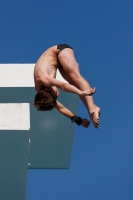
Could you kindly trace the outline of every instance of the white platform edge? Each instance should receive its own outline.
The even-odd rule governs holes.
[[[0,130],[29,130],[30,128],[30,108],[29,103],[0,103]]]
[[[0,64],[0,87],[34,87],[34,68],[35,64]],[[56,78],[61,81],[64,82],[66,82],[61,75],[57,68],[57,73]]]

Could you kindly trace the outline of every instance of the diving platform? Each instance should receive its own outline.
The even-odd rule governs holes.
[[[34,103],[34,97],[36,93],[34,86],[34,64],[0,64],[0,152],[2,152],[0,156],[0,171],[2,172],[0,176],[0,190],[5,191],[8,186],[10,188],[9,195],[14,194],[18,195],[21,194],[23,200],[25,199],[24,195],[26,186],[27,169],[69,169],[70,165],[74,133],[75,124],[73,123],[67,118],[61,114],[55,109],[51,111],[43,112],[37,111],[33,105]],[[61,103],[75,114],[77,113],[78,105],[78,96],[74,94],[65,92],[60,90],[60,94],[57,100]],[[66,82],[57,70],[57,79],[63,82]],[[0,191],[0,196],[3,195],[1,199],[6,200],[4,194],[6,193]],[[21,200],[20,195],[18,198],[14,196],[14,199],[18,199]],[[17,192],[17,185],[19,185],[19,189]],[[7,197],[7,200],[12,199]],[[30,140],[30,146],[29,143],[29,138]]]

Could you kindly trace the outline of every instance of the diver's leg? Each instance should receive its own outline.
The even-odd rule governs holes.
[[[63,49],[58,56],[58,59],[62,67],[68,76],[71,81],[71,85],[72,84],[78,88],[83,91],[85,90],[89,90],[91,88],[89,83],[82,77],[79,71],[79,68],[77,64],[76,60],[74,56],[74,53],[72,49],[66,48],[67,49]],[[98,128],[99,122],[100,108],[95,105],[94,102],[93,97],[91,96],[84,96],[80,97],[82,101],[86,107],[90,115],[90,117],[95,127]]]

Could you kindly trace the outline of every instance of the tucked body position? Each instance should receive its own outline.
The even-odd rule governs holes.
[[[51,110],[55,108],[64,115],[69,118],[71,118],[72,122],[76,122],[79,125],[83,125],[81,126],[88,127],[90,123],[90,121],[89,120],[80,118],[75,115],[69,110],[63,106],[60,102],[56,101],[59,94],[58,88],[59,88],[67,92],[76,93],[74,94],[80,95],[79,96],[86,108],[90,116],[92,122],[95,128],[98,128],[99,125],[100,109],[99,107],[95,105],[92,95],[96,92],[96,88],[91,88],[89,83],[81,76],[78,65],[75,58],[73,48],[66,44],[59,44],[61,45],[56,45],[52,47],[51,47],[44,52],[38,60],[35,66],[34,70],[34,74],[35,88],[37,92],[37,93],[34,100],[34,105],[38,110],[42,111],[46,111]],[[68,83],[65,83],[60,81],[56,79],[56,73],[57,69],[59,70],[62,76]]]

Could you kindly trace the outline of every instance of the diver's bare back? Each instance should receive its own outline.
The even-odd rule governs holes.
[[[34,78],[36,91],[38,91],[42,85],[42,83],[38,80],[40,80],[39,78],[43,76],[43,77],[48,76],[54,78],[56,77],[56,72],[58,63],[56,53],[57,46],[54,46],[48,49],[41,55],[36,64],[34,70]]]

